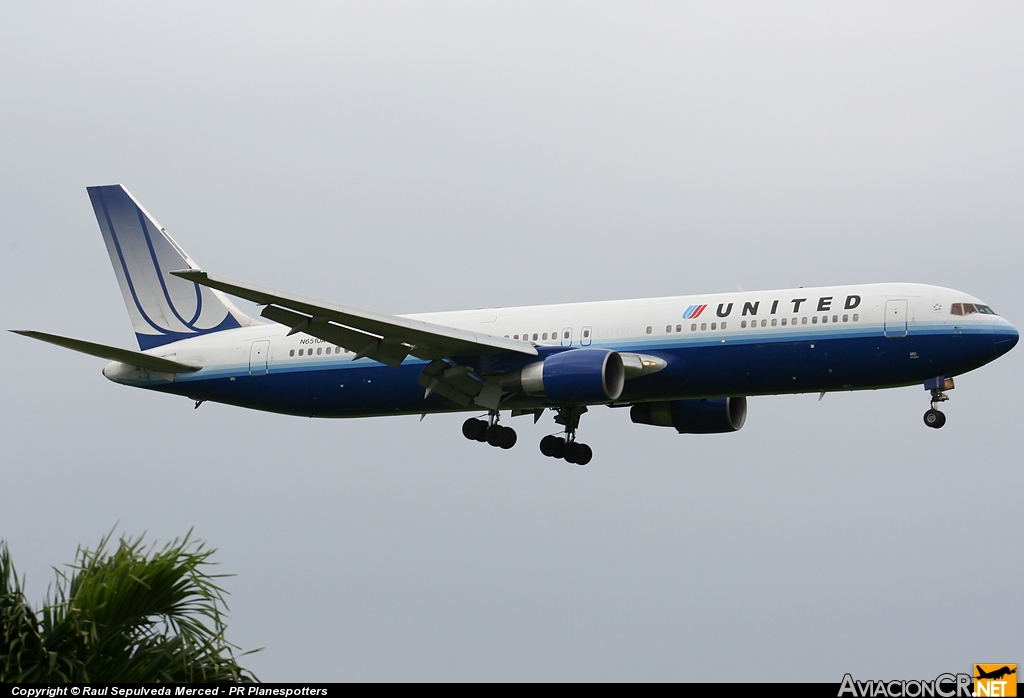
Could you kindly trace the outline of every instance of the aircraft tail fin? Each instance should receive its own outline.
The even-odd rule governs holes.
[[[171,271],[199,268],[122,185],[112,185],[88,187],[88,192],[130,317],[141,349],[145,350],[182,339],[257,323],[238,309],[220,292],[171,275]]]

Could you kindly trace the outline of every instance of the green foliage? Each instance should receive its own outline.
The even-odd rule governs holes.
[[[110,536],[105,537],[94,552],[79,547],[76,562],[67,573],[57,570],[57,580],[39,612],[32,610],[23,593],[24,581],[18,579],[6,543],[0,540],[0,682],[138,682],[255,681],[255,677],[236,663],[233,646],[224,639],[226,602],[217,581],[226,575],[209,574],[210,557],[215,551],[191,540],[191,532],[182,539],[173,541],[157,551],[144,548],[141,537],[135,540],[121,539],[115,552],[107,552]]]

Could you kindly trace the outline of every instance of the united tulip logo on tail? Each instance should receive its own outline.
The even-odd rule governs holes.
[[[690,305],[682,315],[683,319],[694,319],[698,318],[708,305],[702,304],[700,305]]]

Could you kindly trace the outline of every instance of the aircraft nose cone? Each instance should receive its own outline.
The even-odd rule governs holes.
[[[993,341],[995,350],[998,356],[1004,354],[1012,349],[1017,343],[1019,339],[1019,334],[1017,330],[1013,325],[1006,323],[1006,324],[995,327],[993,331]]]

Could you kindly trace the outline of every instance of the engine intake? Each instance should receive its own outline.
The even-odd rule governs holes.
[[[580,348],[557,353],[548,357],[543,361],[533,363],[502,376],[500,384],[504,391],[528,395],[549,397],[552,401],[572,403],[600,403],[617,400],[624,388],[625,372],[622,359],[617,352],[598,348]]]
[[[695,399],[634,404],[630,411],[630,417],[634,423],[673,427],[680,433],[724,433],[737,431],[742,428],[746,418],[747,406],[746,397]]]

